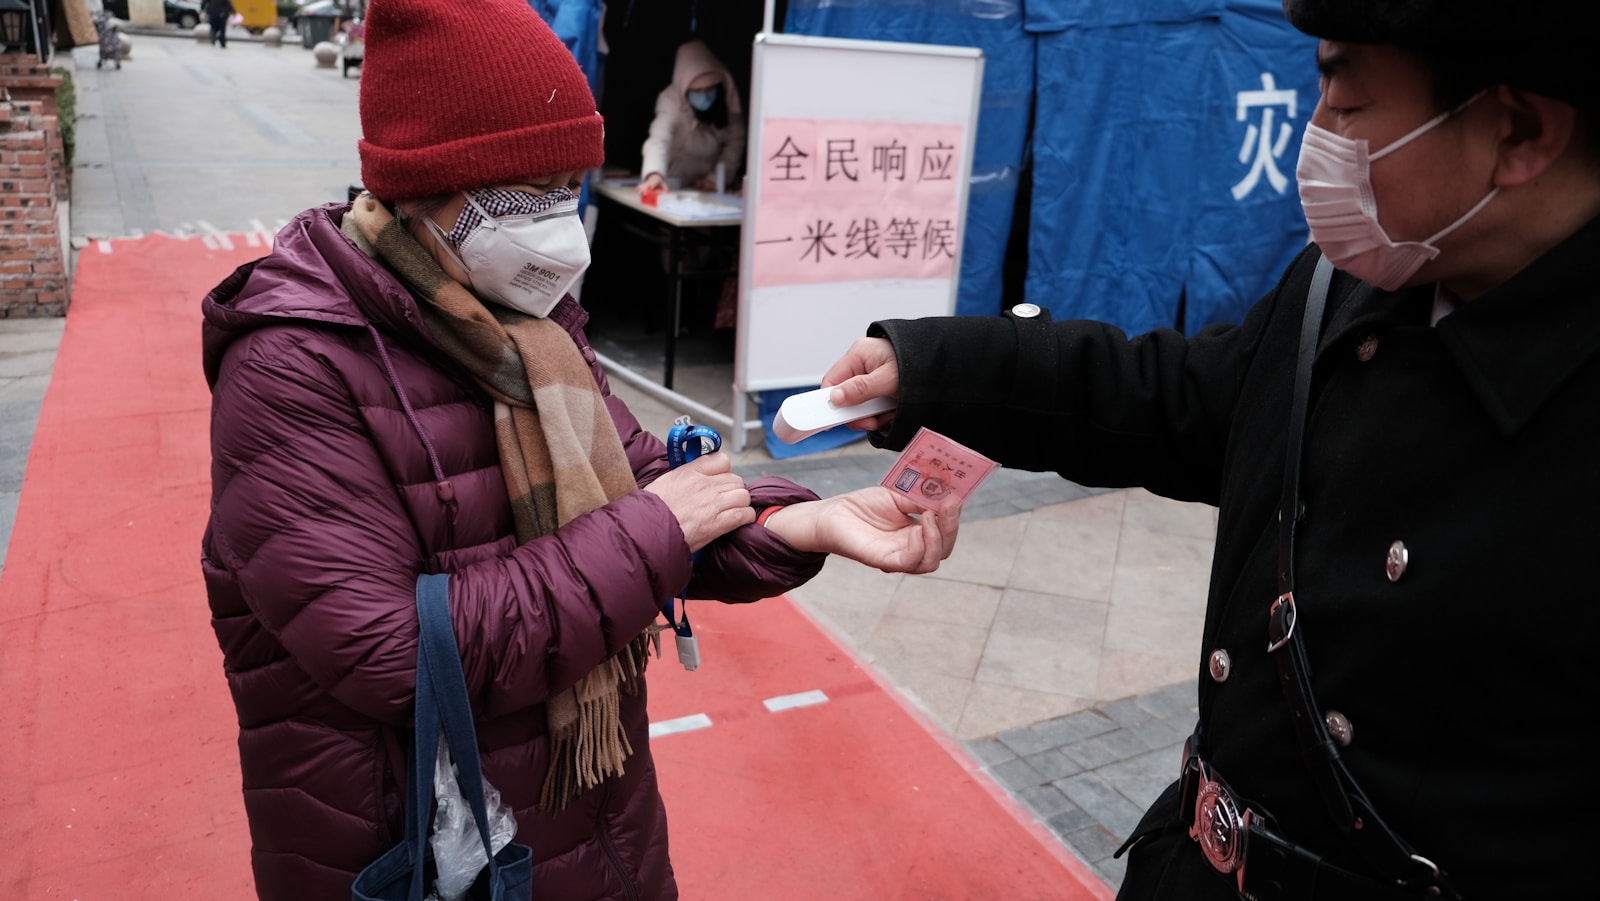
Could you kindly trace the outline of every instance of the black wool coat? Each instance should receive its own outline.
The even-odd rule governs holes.
[[[1596,552],[1600,545],[1600,225],[1597,219],[1507,282],[1429,326],[1435,286],[1384,292],[1341,274],[1334,278],[1317,352],[1302,463],[1295,594],[1319,705],[1344,714],[1353,732],[1342,754],[1384,821],[1445,870],[1467,899],[1568,899],[1593,895],[1590,854],[1600,843],[1600,787],[1592,742],[1600,693]],[[1267,647],[1267,617],[1276,595],[1277,525],[1298,334],[1317,252],[1311,247],[1241,324],[1208,328],[1191,338],[1163,329],[1130,339],[1103,323],[1012,316],[879,322],[870,331],[894,343],[902,378],[898,415],[874,443],[898,449],[925,425],[1014,468],[1055,472],[1087,486],[1142,486],[1170,498],[1217,505],[1219,522],[1199,666],[1199,724],[1207,757],[1238,794],[1275,817],[1279,832],[1351,869],[1367,870],[1319,800],[1304,763]],[[1130,857],[1123,898],[1233,898],[1232,884],[1211,870],[1179,822],[1176,785],[1150,808]],[[1225,679],[1216,679],[1205,661],[1218,649],[1232,662]],[[1392,579],[1387,564],[1394,543],[1403,544],[1407,566]]]

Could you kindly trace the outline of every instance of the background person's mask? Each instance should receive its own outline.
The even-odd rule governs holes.
[[[1346,138],[1308,122],[1296,169],[1298,191],[1311,237],[1334,266],[1384,290],[1393,292],[1405,284],[1422,265],[1440,255],[1436,243],[1474,217],[1499,192],[1497,187],[1460,218],[1424,241],[1393,242],[1378,221],[1375,195],[1370,182],[1370,163],[1395,151],[1434,128],[1483,95],[1479,94],[1452,110],[1442,113],[1375,153],[1370,153],[1367,140]]]
[[[701,112],[709,111],[719,98],[721,86],[715,85],[709,88],[701,90],[688,90],[685,95],[687,103],[695,110]]]
[[[591,261],[587,236],[577,212],[577,195],[563,187],[545,195],[519,195],[515,192],[481,192],[489,198],[504,196],[533,199],[524,202],[532,211],[490,212],[489,205],[503,208],[503,203],[481,202],[477,192],[467,192],[466,199],[471,211],[463,210],[463,221],[448,235],[428,216],[423,222],[468,274],[473,291],[481,298],[540,318],[546,317],[589,266]],[[458,243],[451,237],[465,231]]]

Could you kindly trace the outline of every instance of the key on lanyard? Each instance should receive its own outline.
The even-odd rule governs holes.
[[[720,449],[722,439],[718,432],[706,426],[692,426],[686,416],[678,419],[669,433],[667,444],[669,468],[675,469],[707,452],[714,453]],[[670,597],[662,609],[674,633],[678,657],[685,670],[696,671],[701,661],[697,640],[693,634],[687,615],[687,591],[678,597],[682,612],[681,619],[676,616],[674,600]],[[659,655],[659,627],[652,626],[652,634],[656,641]],[[695,552],[692,559],[698,561],[701,552]]]

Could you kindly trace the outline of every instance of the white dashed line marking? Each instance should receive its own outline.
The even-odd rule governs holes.
[[[712,727],[712,720],[705,714],[695,714],[689,716],[658,722],[651,723],[649,727],[649,737],[653,739],[667,735],[697,730]]]
[[[776,697],[764,700],[763,703],[769,711],[773,712],[824,703],[830,700],[822,690],[813,690],[806,692]]]
[[[702,713],[673,719],[650,723],[649,735],[652,739],[677,733],[693,731],[711,727],[713,722],[709,715]],[[766,709],[773,713],[826,703],[831,699],[822,689],[768,698],[762,702]],[[737,720],[744,719],[747,715],[737,709],[718,715],[725,720],[730,719]]]
[[[232,242],[226,234],[207,222],[202,220],[197,224],[207,232],[208,239],[212,239],[223,249],[232,251],[235,248]],[[209,242],[206,246],[210,247],[212,246]]]

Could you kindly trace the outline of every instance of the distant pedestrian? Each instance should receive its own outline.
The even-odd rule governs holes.
[[[236,12],[232,0],[202,0],[201,8],[209,23],[211,44],[225,49],[227,40],[226,31],[229,19]]]

